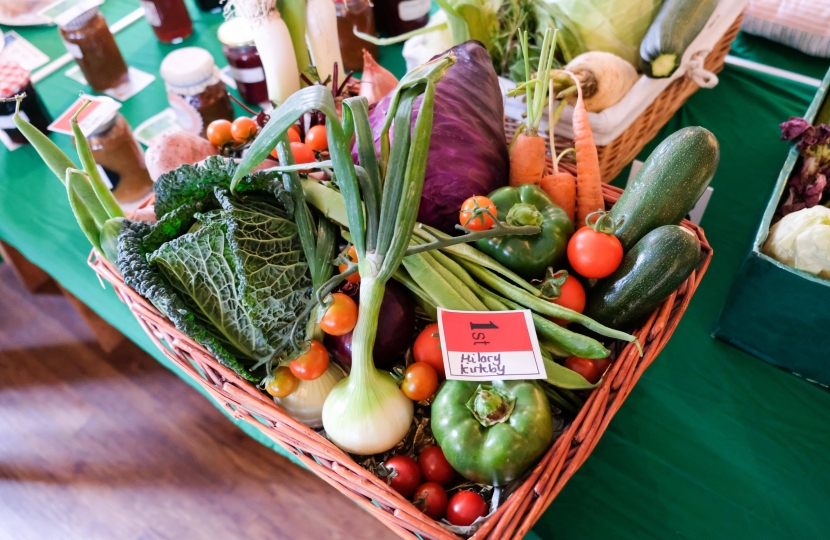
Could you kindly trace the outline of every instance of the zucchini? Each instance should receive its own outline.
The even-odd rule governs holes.
[[[719,0],[666,0],[640,43],[640,57],[641,71],[647,76],[653,78],[665,78],[671,76],[678,67],[687,48],[704,27],[717,6]]]
[[[584,314],[605,325],[617,329],[628,327],[651,312],[685,281],[700,261],[700,243],[692,232],[678,225],[667,225],[658,228],[645,235],[625,256],[618,269],[610,276],[599,281],[589,294]]]
[[[694,206],[709,184],[717,169],[719,161],[719,148],[717,140],[711,132],[701,127],[686,127],[667,137],[650,155],[611,210],[611,215],[618,224],[615,234],[626,252],[647,233],[662,225],[679,224]]]

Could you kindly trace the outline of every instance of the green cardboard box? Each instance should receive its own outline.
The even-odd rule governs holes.
[[[735,346],[767,362],[825,386],[830,386],[830,281],[787,266],[761,253],[761,248],[767,237],[772,218],[798,158],[797,149],[793,143],[757,232],[752,249],[737,274],[714,331],[714,336]],[[804,118],[810,122],[814,121],[830,85],[829,70]]]

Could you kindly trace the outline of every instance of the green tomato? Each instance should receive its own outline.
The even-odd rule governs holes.
[[[488,195],[496,206],[499,219],[509,225],[520,226],[533,225],[541,227],[541,232],[535,235],[516,236],[512,235],[479,240],[476,244],[478,248],[526,279],[540,278],[549,266],[562,267],[565,261],[568,241],[574,230],[574,226],[564,210],[553,202],[541,188],[531,183],[515,187],[502,187]]]
[[[517,478],[530,468],[547,449],[553,440],[553,423],[548,400],[542,389],[534,381],[498,381],[482,384],[478,382],[448,380],[440,387],[432,407],[431,425],[434,435],[446,458],[454,469],[473,482],[498,486],[502,486]]]

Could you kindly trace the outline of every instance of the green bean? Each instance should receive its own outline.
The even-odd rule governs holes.
[[[84,103],[70,120],[70,124],[76,141],[76,147],[83,169],[87,173],[90,183],[92,189],[95,193],[104,209],[110,218],[119,217],[124,217],[123,211],[110,190],[103,181],[98,169],[88,142],[79,125],[77,119],[78,116],[91,101],[87,100]]]
[[[635,336],[616,330],[607,327],[586,316],[564,307],[533,296],[486,270],[468,261],[460,260],[458,261],[467,271],[492,289],[516,302],[524,307],[547,316],[558,318],[571,322],[575,322],[601,335],[614,339],[618,339],[628,342],[637,341]]]
[[[100,229],[95,219],[91,214],[84,200],[79,194],[80,191],[91,190],[85,173],[75,170],[70,169],[67,173],[66,178],[66,184],[68,200],[78,223],[92,245],[100,252],[102,252],[100,242]]]
[[[441,248],[446,252],[502,275],[530,293],[537,296],[541,294],[538,289],[494,259],[483,253],[473,247],[466,244],[458,244]],[[452,238],[450,236],[434,228],[421,224],[413,232],[420,237],[428,240]]]
[[[479,311],[487,311],[486,307],[469,287],[451,271],[439,263],[431,253],[423,253],[419,255],[424,257],[427,262],[432,266],[433,270],[440,274],[444,279],[452,287],[471,305],[474,310]]]
[[[473,292],[478,297],[479,284],[458,264],[449,257],[439,251],[431,251],[430,254],[440,265],[448,270]]]
[[[416,302],[433,320],[437,320],[437,306],[434,300],[420,287],[412,279],[405,270],[399,267],[393,275],[393,278],[405,286],[415,297]]]
[[[545,350],[553,356],[560,358],[566,358],[570,356],[568,352],[560,347],[559,345],[548,340],[540,339],[540,347]]]
[[[94,219],[97,229],[102,229],[110,217],[106,210],[105,210],[93,189],[85,172],[74,168],[68,168],[65,173],[66,179],[65,184],[67,184],[70,176],[75,177],[74,186],[73,190],[78,200],[82,202],[88,214]]]
[[[422,254],[404,258],[402,264],[416,283],[428,294],[433,298],[438,306],[448,309],[474,311],[473,307],[439,274],[435,272],[433,268]]]
[[[571,403],[567,401],[556,391],[556,387],[549,384],[542,385],[543,390],[551,403],[558,408],[563,411],[571,413],[575,413],[578,411]]]
[[[21,117],[19,113],[20,101],[25,98],[25,94],[15,97],[17,100],[17,108],[13,118],[13,122],[17,128],[31,144],[56,177],[64,184],[66,183],[66,173],[67,169],[77,169],[77,167],[67,155],[44,134],[27,121]]]

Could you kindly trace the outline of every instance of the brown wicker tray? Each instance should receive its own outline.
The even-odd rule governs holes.
[[[454,540],[460,538],[422,513],[410,502],[355,462],[343,451],[311,429],[290,417],[268,396],[221,364],[204,348],[183,334],[150,303],[125,284],[114,266],[93,251],[88,262],[100,277],[112,284],[120,299],[125,302],[139,323],[160,350],[211,395],[213,399],[233,417],[254,426],[327,482],[355,501],[403,538],[412,538],[416,532],[426,539]],[[523,537],[548,507],[570,478],[589,456],[612,419],[646,368],[652,363],[668,341],[683,315],[714,254],[701,228],[685,220],[681,224],[696,234],[702,249],[699,267],[650,317],[635,333],[645,349],[641,358],[634,344],[627,344],[619,353],[600,386],[594,389],[580,412],[532,471],[526,480],[481,527],[472,538],[479,540]],[[607,207],[613,206],[621,194],[620,188],[602,185]],[[152,196],[142,206],[153,204]]]
[[[607,183],[613,181],[623,168],[631,162],[685,102],[692,95],[700,88],[694,81],[684,76],[673,81],[624,132],[608,145],[597,147],[602,181]],[[705,69],[716,74],[723,70],[725,59],[739,31],[743,15],[740,15],[717,43],[704,61]],[[573,140],[557,137],[557,147],[561,149],[573,146]],[[514,130],[519,121],[510,120]]]

